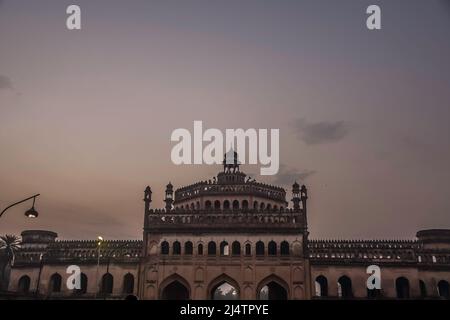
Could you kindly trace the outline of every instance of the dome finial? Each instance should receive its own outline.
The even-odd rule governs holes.
[[[238,155],[236,151],[235,152],[233,148],[230,148],[230,150],[224,154],[224,158],[223,162],[224,168],[224,172],[232,173],[239,172],[239,167],[240,163],[238,159]]]

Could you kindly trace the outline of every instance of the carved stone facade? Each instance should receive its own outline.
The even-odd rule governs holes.
[[[142,241],[103,241],[99,247],[97,241],[56,241],[56,233],[45,231],[26,231],[22,234],[24,247],[17,254],[10,276],[9,290],[22,297],[57,298],[123,298],[133,295],[141,299],[298,299],[353,298],[449,298],[450,266],[450,230],[426,230],[418,232],[416,241],[343,241],[309,240],[307,225],[307,188],[294,183],[292,190],[292,208],[288,208],[285,189],[249,180],[236,164],[231,166],[224,164],[224,171],[211,181],[200,182],[173,191],[171,183],[166,188],[165,209],[151,209],[151,189],[147,187],[144,194],[144,224]],[[381,267],[381,290],[368,290],[366,284],[368,276],[366,269],[370,264]],[[69,290],[65,284],[69,276],[65,269],[70,265],[78,265],[82,271],[80,290]]]

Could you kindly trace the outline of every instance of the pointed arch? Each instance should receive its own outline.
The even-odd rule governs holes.
[[[265,248],[264,241],[263,243],[260,239],[256,244],[256,255],[259,256],[264,256],[265,254]]]
[[[31,280],[29,276],[28,275],[24,275],[19,279],[18,284],[18,292],[23,293],[28,293],[30,289],[30,284]]]
[[[236,256],[241,254],[241,246],[239,242],[240,241],[234,241],[232,244],[232,255]]]
[[[327,297],[328,295],[328,282],[327,278],[323,275],[320,275],[316,277],[315,282],[315,295],[318,297]]]
[[[165,300],[189,300],[191,297],[191,287],[186,279],[180,275],[176,273],[174,273],[163,280],[159,286],[159,295],[160,299]]]
[[[439,296],[443,298],[448,299],[450,298],[450,289],[449,282],[445,280],[440,280],[438,283],[438,292]]]
[[[132,294],[134,291],[134,275],[128,272],[128,273],[124,275],[123,280],[123,287],[122,289],[124,294]]]
[[[112,274],[108,272],[103,275],[101,281],[100,293],[105,294],[112,294],[113,292],[114,283],[114,279]]]
[[[261,292],[264,287],[267,286],[269,290],[268,295],[268,300],[288,300],[290,296],[289,293],[289,285],[285,280],[278,276],[274,274],[270,274],[270,275],[261,280],[258,285],[256,291],[256,295],[257,299],[261,299]],[[275,291],[275,295],[271,296],[270,289],[271,285]]]
[[[352,282],[350,277],[346,275],[344,275],[339,278],[337,282],[338,290],[338,297],[346,299],[351,298],[353,297],[353,293]]]
[[[207,291],[208,293],[208,299],[214,300],[213,299],[214,293],[216,289],[220,286],[225,283],[227,283],[233,287],[237,292],[237,299],[239,299],[241,294],[240,287],[237,281],[235,280],[231,277],[224,273],[215,278],[209,283]]]
[[[192,255],[193,253],[193,243],[191,241],[187,241],[186,243],[185,241],[184,250],[184,254],[187,255]]]
[[[169,253],[169,243],[167,241],[163,241],[161,244],[160,251],[162,255],[168,255]]]
[[[181,253],[181,243],[179,241],[175,241],[174,243],[173,241],[172,248],[172,254],[175,255],[180,255]]]
[[[76,293],[81,294],[85,294],[87,293],[88,279],[87,275],[85,273],[81,273],[80,278],[81,285],[80,289],[75,289]]]
[[[49,286],[49,293],[57,293],[61,292],[62,282],[62,278],[60,274],[59,273],[55,273],[50,277]]]
[[[409,280],[405,277],[398,277],[396,280],[395,284],[396,288],[397,298],[402,299],[408,299],[410,296],[410,289]]]

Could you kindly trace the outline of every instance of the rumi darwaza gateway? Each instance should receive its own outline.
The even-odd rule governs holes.
[[[448,299],[450,276],[450,230],[438,229],[417,231],[416,240],[391,241],[387,240],[312,240],[308,238],[307,205],[309,196],[306,186],[293,183],[291,205],[283,188],[257,182],[240,171],[236,153],[232,164],[225,161],[223,169],[212,181],[202,181],[174,190],[169,182],[165,191],[165,209],[152,209],[152,190],[148,186],[144,192],[144,221],[142,241],[117,240],[107,241],[58,240],[55,232],[39,230],[27,230],[22,233],[22,246],[10,271],[8,291],[19,297],[47,299],[122,299],[135,296],[139,299],[406,299]],[[68,289],[66,267],[77,264],[81,270],[81,289]],[[368,289],[366,267],[377,264],[381,270],[381,289]]]

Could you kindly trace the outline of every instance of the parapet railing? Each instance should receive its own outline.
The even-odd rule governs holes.
[[[265,197],[281,201],[285,201],[286,194],[284,190],[274,186],[257,183],[249,183],[233,185],[211,184],[205,183],[182,188],[181,191],[179,188],[175,193],[175,201],[181,201],[202,195],[210,195],[233,194],[249,194],[257,196]]]
[[[172,213],[169,211],[158,214],[152,213],[146,215],[146,228],[171,227],[180,227],[187,226],[191,229],[193,225],[200,226],[214,226],[214,228],[219,228],[229,226],[239,226],[249,228],[255,226],[262,226],[267,229],[281,227],[290,227],[297,228],[304,225],[304,215],[298,211],[292,211],[275,213],[265,212],[251,213],[253,212],[225,213]]]

